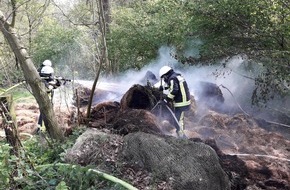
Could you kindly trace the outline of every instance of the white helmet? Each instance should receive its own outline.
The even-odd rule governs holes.
[[[162,78],[163,76],[164,75],[168,73],[169,71],[174,70],[170,67],[168,66],[164,66],[160,69],[159,73],[159,77]]]
[[[50,66],[51,67],[52,66],[52,62],[50,60],[46,60],[41,64],[44,66]]]
[[[54,73],[54,69],[50,66],[45,66],[41,69],[40,73],[43,74],[53,74]]]

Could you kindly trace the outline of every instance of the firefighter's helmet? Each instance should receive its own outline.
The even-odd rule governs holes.
[[[45,66],[41,69],[40,74],[50,75],[54,74],[54,69],[50,66]]]
[[[170,67],[168,66],[164,66],[160,69],[159,73],[159,77],[161,78],[172,70],[174,70]]]
[[[41,64],[44,66],[50,66],[51,67],[52,66],[52,62],[50,60],[46,60]]]

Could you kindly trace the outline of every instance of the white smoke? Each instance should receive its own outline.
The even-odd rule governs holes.
[[[198,81],[204,81],[213,83],[220,87],[225,98],[225,103],[232,106],[236,103],[231,95],[228,90],[230,90],[236,99],[244,99],[250,103],[250,94],[253,89],[254,81],[251,79],[245,77],[246,75],[244,65],[248,63],[245,59],[240,56],[235,57],[229,60],[225,63],[226,67],[222,66],[224,63],[221,62],[221,64],[217,66],[195,66],[183,65],[171,56],[175,54],[175,49],[171,47],[160,47],[158,57],[153,61],[145,66],[140,70],[130,70],[124,73],[123,75],[113,79],[105,78],[100,78],[97,87],[99,89],[118,92],[119,94],[123,94],[131,88],[135,84],[140,84],[145,75],[147,71],[151,71],[159,80],[159,70],[162,66],[167,65],[172,67],[176,72],[180,73],[184,76],[187,81],[191,93],[194,97],[196,89],[198,91],[200,87]],[[88,87],[92,86],[93,82],[85,81],[77,81],[86,85]],[[121,97],[115,97],[107,100],[119,101]],[[227,89],[221,87],[220,85],[224,85]]]
[[[158,80],[159,76],[159,69],[165,65],[171,66],[175,71],[182,74],[185,78],[188,84],[191,93],[198,102],[199,97],[195,94],[201,87],[199,82],[202,81],[213,83],[219,86],[225,100],[223,105],[223,109],[227,109],[227,113],[246,112],[250,115],[253,114],[258,115],[258,111],[262,109],[253,107],[251,103],[251,98],[255,85],[254,79],[262,69],[262,65],[248,61],[247,57],[242,55],[233,57],[231,59],[221,60],[219,64],[213,64],[208,66],[200,65],[194,66],[180,63],[171,55],[175,55],[175,49],[171,47],[160,47],[158,56],[155,60],[148,64],[140,70],[130,70],[124,73],[123,75],[113,79],[104,78],[100,78],[96,88],[111,92],[110,97],[106,97],[106,101],[119,101],[126,92],[135,84],[142,84],[142,80],[145,76],[147,71],[151,71],[155,75]],[[87,82],[87,87],[91,87],[93,82]],[[191,51],[195,53],[195,57],[197,51]],[[191,52],[187,52],[188,55]],[[80,80],[79,83],[83,83]]]
[[[204,81],[209,82],[215,84],[220,87],[225,99],[225,104],[230,107],[237,107],[237,103],[245,105],[247,102],[247,108],[251,102],[251,94],[253,90],[254,84],[253,76],[248,76],[249,72],[252,74],[250,75],[257,74],[249,68],[249,64],[246,57],[242,56],[236,56],[229,60],[225,61],[221,61],[221,64],[207,66],[197,65],[198,66],[183,65],[171,56],[175,54],[175,49],[168,47],[162,47],[159,51],[159,55],[157,59],[145,67],[140,71],[140,75],[142,78],[149,69],[151,71],[158,77],[159,70],[162,66],[167,65],[171,66],[175,71],[182,74],[185,78],[188,84],[191,94],[197,99],[199,98],[195,96],[195,92],[202,88],[199,84],[200,81]],[[195,54],[191,56],[197,56],[195,51],[193,51]],[[223,88],[222,86],[227,87]]]

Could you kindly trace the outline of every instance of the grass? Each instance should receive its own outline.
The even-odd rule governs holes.
[[[36,104],[36,101],[33,95],[25,88],[15,88],[17,89],[13,89],[12,91],[6,93],[9,93],[13,95],[13,99],[15,103],[31,103],[35,102]]]

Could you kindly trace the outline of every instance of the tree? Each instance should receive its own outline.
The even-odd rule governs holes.
[[[191,12],[198,22],[194,24],[199,36],[204,43],[201,50],[201,61],[208,61],[215,60],[240,54],[246,54],[251,62],[255,64],[259,63],[263,63],[263,68],[255,79],[256,84],[256,88],[253,93],[253,103],[256,104],[264,103],[276,96],[285,96],[289,95],[290,78],[289,71],[290,65],[289,61],[290,57],[290,48],[289,44],[290,40],[290,8],[289,3],[283,0],[275,0],[271,1],[263,0],[247,0],[242,2],[237,0],[227,1],[199,1],[190,7]]]
[[[289,66],[290,51],[289,47],[290,37],[290,8],[289,3],[284,0],[247,0],[242,2],[238,0],[196,1],[187,0],[183,1],[173,0],[140,1],[136,0],[129,3],[118,9],[113,9],[113,17],[108,41],[110,60],[118,63],[120,70],[125,70],[129,68],[139,69],[156,57],[157,51],[163,45],[175,47],[177,52],[175,57],[179,62],[190,65],[201,64],[205,65],[219,63],[222,59],[226,59],[238,55],[247,55],[249,61],[255,64],[263,64],[263,69],[260,70],[260,75],[256,77],[256,89],[254,92],[254,99],[253,103],[265,102],[275,96],[280,95],[289,95]],[[199,53],[198,56],[186,55],[187,49],[197,49]],[[195,43],[195,41],[200,41],[200,43]]]
[[[16,33],[14,29],[7,20],[4,15],[0,10],[0,29],[5,38],[10,46],[20,64],[22,70],[26,81],[32,89],[32,92],[40,108],[40,110],[45,116],[44,121],[48,132],[51,137],[58,140],[63,140],[63,136],[61,131],[58,125],[53,109],[53,107],[46,92],[44,84],[41,81],[41,79],[27,51],[21,41],[21,39]]]
[[[45,25],[40,27],[39,27],[38,31],[33,40],[32,50],[33,54],[33,61],[36,63],[42,63],[44,60],[49,59],[54,63],[56,64],[63,57],[69,52],[71,47],[76,46],[75,37],[76,39],[79,35],[80,37],[79,32],[77,29],[73,28],[66,27],[66,28],[63,27],[57,22],[53,19],[51,19],[43,18]]]
[[[115,7],[112,11],[112,21],[110,30],[111,32],[108,36],[109,57],[113,65],[118,65],[119,68],[115,68],[115,72],[122,71],[133,68],[134,69],[139,69],[141,68],[157,56],[159,48],[162,46],[166,46],[175,47],[177,51],[182,53],[188,46],[190,24],[192,23],[192,19],[194,19],[191,14],[185,10],[185,5],[183,1],[173,0],[161,0],[159,1],[134,1],[123,7]]]
[[[104,71],[105,73],[110,75],[112,72],[112,68],[109,61],[108,57],[107,42],[106,36],[109,31],[108,26],[109,26],[110,18],[109,14],[110,8],[110,4],[108,0],[91,0],[86,2],[82,1],[76,1],[74,8],[67,13],[59,6],[55,2],[55,4],[63,14],[68,21],[72,24],[79,27],[85,33],[89,33],[94,40],[89,39],[91,43],[89,44],[93,47],[90,47],[91,54],[90,56],[93,61],[92,67],[98,69],[92,69],[95,71],[95,75],[94,82],[92,88],[88,107],[87,108],[87,118],[90,118],[90,114],[93,96],[101,71]],[[76,17],[76,15],[80,15],[80,13],[83,15],[80,17]]]

